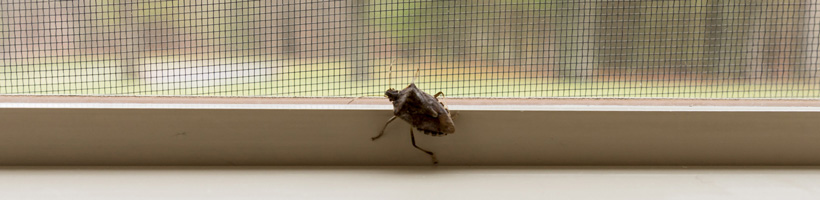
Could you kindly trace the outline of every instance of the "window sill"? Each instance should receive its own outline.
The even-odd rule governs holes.
[[[391,115],[389,102],[379,98],[360,98],[347,105],[351,98],[216,98],[194,97],[66,97],[44,96],[0,96],[0,125],[4,139],[0,141],[0,165],[429,165],[429,157],[410,146],[409,125],[401,122],[389,125],[384,137],[376,141],[370,140]],[[441,165],[818,165],[820,161],[815,152],[820,152],[820,101],[806,100],[722,100],[616,99],[446,99],[452,111],[458,112],[455,134],[443,137],[431,137],[418,134],[417,145],[437,153]]]
[[[0,168],[3,197],[10,199],[90,199],[126,197],[145,199],[462,199],[625,199],[633,200],[652,199],[709,199],[732,200],[763,199],[816,199],[820,183],[820,170],[815,168],[707,168],[655,167],[648,168],[548,167],[315,167],[293,167],[28,167]]]

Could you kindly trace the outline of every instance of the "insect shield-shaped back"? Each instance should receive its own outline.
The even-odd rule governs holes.
[[[389,90],[385,93],[390,101],[393,103],[394,111],[394,115],[411,124],[412,126],[428,135],[439,136],[450,134],[455,132],[455,128],[448,109],[435,97],[428,94],[417,88],[415,84],[411,83],[408,87],[400,91],[393,90]]]
[[[408,87],[399,91],[391,88],[386,91],[385,96],[392,102],[394,110],[393,111],[394,116],[390,118],[378,136],[372,138],[373,140],[377,139],[383,135],[384,131],[388,124],[398,117],[412,125],[410,132],[412,145],[416,148],[430,155],[434,165],[438,162],[433,152],[421,148],[416,145],[412,128],[416,129],[423,132],[428,135],[439,136],[450,134],[455,132],[455,128],[449,111],[443,103],[436,98],[440,93],[432,96],[417,88],[415,84],[411,83]]]

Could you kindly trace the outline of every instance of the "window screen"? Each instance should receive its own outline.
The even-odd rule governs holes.
[[[265,96],[280,97],[333,96],[340,97],[381,96],[386,88],[402,88],[413,81],[429,93],[442,91],[449,97],[494,97],[733,98],[820,98],[820,1],[806,0],[396,0],[277,0],[273,1],[195,0],[1,0],[0,5],[0,94],[170,96]]]

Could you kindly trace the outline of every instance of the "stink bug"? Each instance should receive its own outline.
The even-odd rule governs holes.
[[[375,140],[381,137],[389,124],[398,117],[411,125],[410,132],[412,145],[416,148],[426,153],[431,157],[433,164],[437,164],[438,160],[433,152],[418,147],[415,143],[413,128],[423,132],[428,135],[437,136],[442,136],[454,133],[455,131],[454,123],[451,117],[449,109],[437,97],[444,94],[439,92],[432,96],[419,89],[414,83],[415,79],[405,88],[400,91],[390,88],[385,92],[385,96],[393,103],[393,116],[386,123],[379,134],[371,139]]]

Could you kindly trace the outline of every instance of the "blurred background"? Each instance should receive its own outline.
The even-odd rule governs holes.
[[[0,94],[76,95],[219,96],[342,97],[381,96],[387,88],[403,88],[413,80],[414,72],[418,69],[417,85],[428,93],[443,92],[449,97],[600,97],[623,98],[647,97],[666,98],[820,98],[820,1],[808,0],[277,0],[273,1],[189,0],[1,0],[0,5]]]

